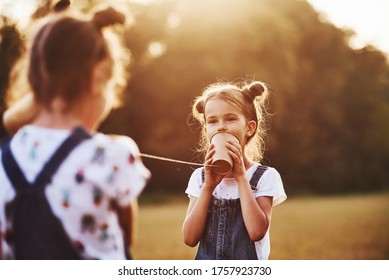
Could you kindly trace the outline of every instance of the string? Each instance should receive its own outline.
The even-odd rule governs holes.
[[[140,153],[141,156],[147,158],[155,159],[165,161],[171,162],[184,164],[198,166],[204,166],[204,164],[197,163],[184,161],[180,160],[178,160],[162,157],[148,154]]]

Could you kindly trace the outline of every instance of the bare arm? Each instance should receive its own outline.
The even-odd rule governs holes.
[[[212,194],[212,190],[208,190],[203,186],[199,197],[190,197],[190,199],[186,216],[183,226],[182,231],[183,239],[185,244],[191,247],[196,246],[203,234],[207,216],[209,204],[211,199]]]
[[[190,200],[185,220],[183,224],[182,232],[184,243],[191,247],[195,247],[202,237],[206,222],[208,210],[209,205],[211,200],[212,194],[216,186],[220,183],[223,178],[224,177],[213,173],[210,167],[212,160],[212,156],[215,151],[213,145],[210,145],[207,154],[205,158],[205,181],[201,189],[200,194],[198,198],[194,197],[190,197]]]
[[[272,207],[272,197],[267,196],[263,196],[255,198],[253,194],[247,178],[243,178],[238,181],[238,185],[240,196],[242,213],[244,222],[249,235],[252,241],[258,241],[262,239],[265,235],[267,231],[270,224]]]
[[[123,231],[125,240],[129,250],[133,246],[135,239],[136,228],[138,216],[138,204],[137,200],[134,200],[129,206],[125,207],[119,207],[117,210],[118,217],[119,223]]]
[[[245,173],[245,166],[244,162],[249,162],[243,158],[244,154],[240,145],[232,141],[228,141],[227,146],[230,150],[229,153],[232,157],[234,161],[233,171],[234,177],[237,181],[241,204],[242,213],[245,226],[252,241],[259,241],[264,237],[270,224],[272,205],[272,197],[260,197],[256,199],[253,194],[248,180]]]
[[[32,94],[27,94],[18,101],[4,112],[3,117],[3,123],[5,128],[10,135],[15,134],[18,130],[18,129],[27,124],[32,122],[35,117],[37,116],[38,112],[38,107],[35,102]]]

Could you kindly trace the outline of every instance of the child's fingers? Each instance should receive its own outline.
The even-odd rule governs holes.
[[[228,149],[234,153],[239,157],[242,155],[241,149],[240,145],[235,144],[237,143],[231,142],[228,141],[226,144],[226,146]]]
[[[207,152],[207,153],[205,157],[205,168],[208,170],[212,164],[213,159],[212,158],[212,157],[215,152],[214,145],[212,144],[208,147]]]
[[[207,150],[207,154],[208,153],[212,150],[213,150],[215,146],[213,146],[215,145],[211,143]]]
[[[231,155],[231,158],[232,156],[234,162],[234,166],[236,166],[240,164],[241,164],[242,161],[240,156],[239,156],[235,153],[230,150],[230,151],[227,152]]]
[[[226,145],[229,150],[228,152],[229,154],[232,158],[234,162],[233,172],[236,173],[240,174],[240,173],[244,172],[243,160],[241,146],[238,144],[237,143],[228,141],[226,144]]]
[[[237,142],[232,140],[228,140],[226,143],[231,145],[239,149],[241,149],[241,145]]]
[[[210,167],[212,164],[212,158],[209,158],[209,159],[205,161],[205,167]]]
[[[207,151],[206,158],[205,156],[205,161],[207,161],[212,158],[212,157],[215,152],[214,146],[213,144],[211,145],[210,146]]]

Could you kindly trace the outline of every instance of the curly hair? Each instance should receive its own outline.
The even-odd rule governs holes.
[[[253,160],[259,161],[262,160],[265,147],[265,137],[267,129],[267,121],[268,117],[267,104],[267,100],[269,93],[268,87],[265,83],[258,81],[254,81],[249,83],[245,82],[236,84],[226,82],[214,83],[208,86],[203,90],[202,94],[195,99],[192,108],[192,116],[201,124],[202,128],[200,139],[197,151],[204,155],[209,145],[209,141],[206,136],[205,125],[205,118],[204,114],[206,103],[213,98],[219,98],[229,103],[238,108],[248,121],[254,120],[256,123],[256,129],[255,133],[247,138],[246,155]]]

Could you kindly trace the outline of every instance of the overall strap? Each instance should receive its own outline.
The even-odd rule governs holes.
[[[11,151],[10,147],[11,139],[13,138],[9,138],[4,144],[2,147],[2,158],[1,156],[2,163],[5,173],[8,177],[11,183],[11,186],[16,190],[14,191],[18,192],[25,188],[29,186],[30,184],[26,179],[24,175],[16,161]]]
[[[259,165],[252,176],[250,181],[250,185],[253,191],[255,191],[259,188],[257,186],[260,179],[264,173],[268,168],[267,166]]]
[[[202,182],[200,186],[200,188],[201,188],[205,181],[205,169],[203,166],[201,169],[201,176]]]
[[[21,190],[31,185],[38,188],[44,188],[58,169],[62,163],[73,149],[85,139],[90,138],[90,134],[83,129],[78,126],[71,134],[60,146],[53,155],[44,165],[33,184],[30,184],[25,177],[22,170],[17,163],[11,151],[10,146],[10,140],[6,142],[2,150],[2,163],[6,173],[14,188],[18,192],[23,191]]]
[[[3,137],[0,139],[0,151],[4,145],[9,141],[11,137],[7,136]]]
[[[82,141],[86,139],[91,138],[91,136],[87,131],[80,127],[77,127],[72,133],[61,145],[54,154],[49,161],[45,163],[41,172],[37,177],[34,183],[34,187],[44,188],[46,184],[50,182],[52,177],[56,172],[62,163],[67,157],[74,148],[79,145]]]

